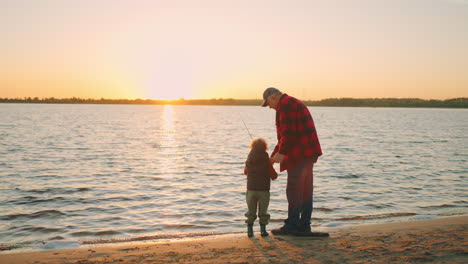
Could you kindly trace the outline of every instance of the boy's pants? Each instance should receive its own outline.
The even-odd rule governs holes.
[[[258,213],[259,219],[260,224],[265,225],[269,224],[270,216],[267,212],[269,204],[270,196],[270,191],[259,191],[247,190],[246,196],[246,200],[248,208],[248,212],[244,215],[248,218],[245,222],[249,225],[253,225],[253,224],[257,217],[257,204],[258,206]]]

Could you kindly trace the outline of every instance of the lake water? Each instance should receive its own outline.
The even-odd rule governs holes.
[[[249,149],[250,138],[242,119],[254,137],[264,137],[274,147],[276,139],[274,110],[250,106],[189,106],[0,104],[0,244],[3,248],[14,247],[29,248],[51,240],[91,243],[197,236],[211,234],[244,232],[246,183],[243,168]],[[398,221],[467,214],[468,138],[468,109],[342,108],[311,107],[324,153],[315,167],[313,229],[322,231],[340,225]],[[284,171],[276,181],[272,182],[270,212],[272,219],[269,229],[279,227],[288,213],[285,193],[286,175]]]

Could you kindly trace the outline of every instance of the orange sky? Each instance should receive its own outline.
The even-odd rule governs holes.
[[[147,98],[160,99],[227,98],[250,99],[260,98],[264,88],[274,86],[305,101],[336,97],[352,97],[357,98],[380,97],[443,99],[468,96],[468,0],[371,0],[315,1],[311,0],[271,1],[257,0],[219,1],[215,0],[185,1],[118,1],[104,0],[98,1],[23,0],[19,1],[0,1],[0,32],[2,36],[0,47],[0,97],[22,97]]]

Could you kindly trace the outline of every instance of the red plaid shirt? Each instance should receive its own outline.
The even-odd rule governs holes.
[[[278,142],[271,156],[273,156],[278,152],[287,156],[280,165],[280,171],[283,171],[293,167],[306,157],[310,157],[316,160],[316,159],[323,154],[321,148],[313,119],[307,107],[299,100],[286,94],[283,94],[276,110],[276,125]]]

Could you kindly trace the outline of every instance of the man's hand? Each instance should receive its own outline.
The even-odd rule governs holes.
[[[279,163],[283,162],[283,161],[285,157],[285,155],[278,153],[277,153],[269,160],[273,163]]]

